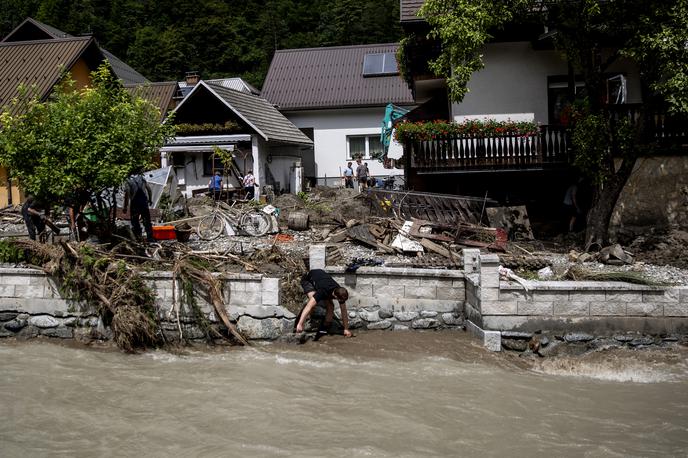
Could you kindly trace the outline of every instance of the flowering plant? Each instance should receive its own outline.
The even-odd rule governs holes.
[[[426,141],[449,136],[492,137],[498,137],[507,135],[511,136],[528,137],[536,135],[539,131],[538,123],[527,121],[498,121],[491,119],[480,120],[474,119],[469,119],[461,122],[451,122],[443,120],[438,120],[423,122],[400,122],[395,127],[395,140],[400,143],[404,143],[408,141]]]

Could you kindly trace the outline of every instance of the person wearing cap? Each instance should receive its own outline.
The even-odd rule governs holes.
[[[214,199],[217,200],[220,198],[222,187],[222,178],[221,173],[218,169],[211,178],[208,184],[209,190],[212,194]]]
[[[312,269],[302,277],[301,284],[305,294],[308,296],[308,301],[297,318],[296,328],[296,332],[303,332],[304,328],[304,324],[318,303],[324,302],[326,310],[325,319],[319,328],[317,337],[326,333],[333,319],[334,309],[333,299],[337,300],[340,306],[342,323],[345,337],[351,337],[352,335],[348,328],[348,314],[346,306],[346,302],[348,298],[348,293],[347,289],[340,286],[328,273],[321,269]]]

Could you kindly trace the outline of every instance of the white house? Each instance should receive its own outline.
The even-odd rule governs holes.
[[[321,184],[334,184],[338,182],[347,162],[359,156],[367,163],[372,176],[403,175],[403,169],[387,169],[373,156],[382,151],[380,136],[385,107],[389,103],[404,107],[412,108],[414,104],[411,91],[399,75],[396,59],[397,44],[368,45],[281,50],[275,53],[262,89],[262,97],[270,101],[294,124],[313,140],[312,156],[304,155],[304,166],[306,175]]]
[[[231,152],[240,177],[252,169],[260,188],[255,190],[257,198],[265,185],[292,193],[301,190],[301,149],[311,150],[312,142],[271,104],[255,94],[229,88],[224,85],[200,80],[195,85],[173,112],[174,122],[178,128],[178,135],[161,149],[161,162],[163,167],[172,165],[178,180],[180,190],[189,197],[195,190],[206,190],[211,177],[217,170],[226,175],[222,162],[214,153],[217,148]],[[232,178],[228,184],[236,189],[242,187],[237,178]]]

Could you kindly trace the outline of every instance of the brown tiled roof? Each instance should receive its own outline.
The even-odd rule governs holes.
[[[423,21],[423,19],[419,18],[416,14],[423,4],[425,0],[400,0],[400,22],[404,22]]]
[[[281,50],[276,52],[271,63],[261,94],[264,98],[277,105],[280,110],[294,110],[355,107],[383,106],[389,103],[400,104],[413,104],[412,94],[407,85],[399,75],[363,77],[363,63],[365,54],[384,53],[396,53],[399,44],[384,44],[316,48]]]
[[[35,86],[37,95],[40,99],[44,99],[61,78],[64,70],[69,70],[76,62],[80,58],[88,52],[92,56],[100,55],[95,40],[91,37],[72,37],[74,38],[54,39],[19,42],[6,42],[0,43],[0,108],[8,105],[12,99],[18,95],[18,85],[23,84],[29,86]]]
[[[7,35],[0,42],[11,42],[49,39],[54,38],[71,38],[72,36],[60,30],[29,17],[28,17]]]
[[[22,41],[28,41],[67,38],[72,38],[72,36],[60,30],[29,17],[19,25],[2,40],[3,43]],[[146,78],[131,67],[108,51],[101,48],[101,51],[108,60],[115,74],[126,84],[136,84],[148,82]]]
[[[172,104],[176,95],[178,94],[179,90],[177,82],[171,82],[146,83],[135,85],[125,85],[125,87],[130,93],[139,95],[142,98],[150,102],[160,110],[162,120],[164,119],[169,110],[173,108]]]

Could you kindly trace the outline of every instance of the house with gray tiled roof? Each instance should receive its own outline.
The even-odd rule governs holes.
[[[307,136],[277,110],[270,102],[248,90],[224,84],[220,81],[199,81],[187,81],[186,87],[191,89],[173,112],[173,122],[178,126],[178,135],[162,148],[161,156],[162,167],[172,165],[181,191],[188,196],[207,190],[210,178],[219,170],[229,183],[230,191],[240,192],[242,187],[236,176],[225,170],[221,160],[214,154],[216,147],[231,152],[240,177],[251,169],[260,187],[256,189],[256,198],[260,197],[266,185],[287,192],[297,192],[301,190],[302,178],[301,167],[293,164],[301,162],[302,151],[312,149],[312,142]]]
[[[375,157],[382,149],[380,138],[382,121],[387,103],[392,103],[399,106],[412,107],[414,103],[411,91],[399,75],[395,56],[398,44],[382,44],[279,50],[275,53],[267,74],[261,95],[277,107],[279,111],[314,141],[311,156],[305,154],[303,163],[307,177],[320,184],[335,184],[340,182],[341,173],[347,162],[361,156],[368,164],[372,176],[387,176],[393,174],[404,174],[400,169],[386,169]]]

